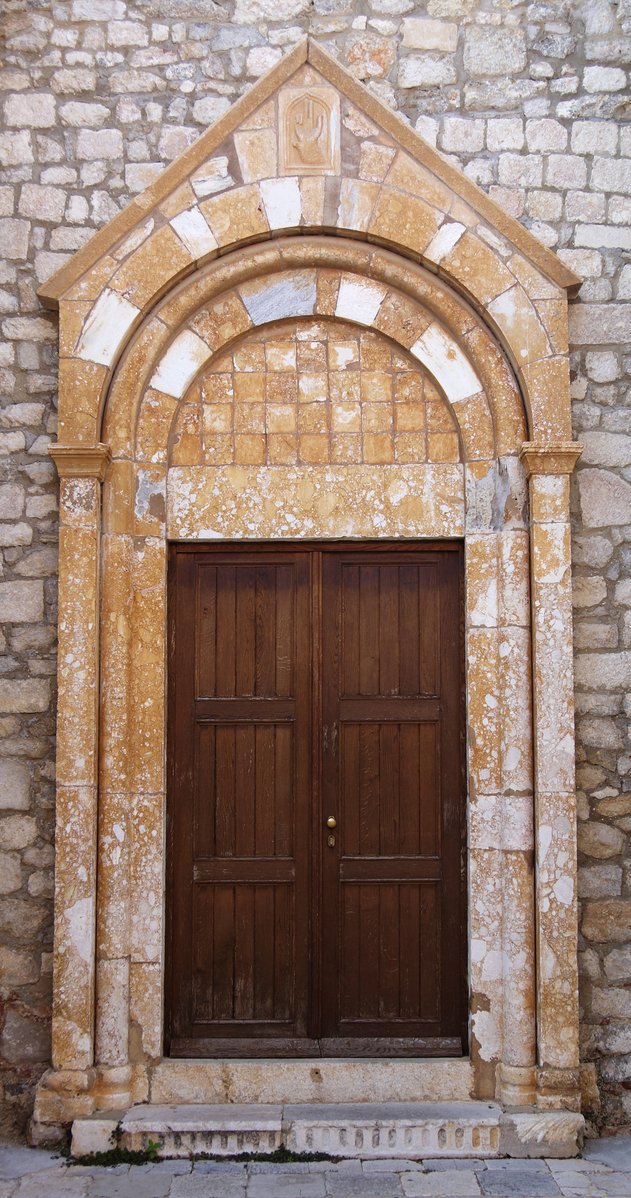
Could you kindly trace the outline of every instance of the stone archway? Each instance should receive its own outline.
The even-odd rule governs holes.
[[[322,53],[304,49],[290,72],[287,59],[221,129],[239,160],[243,184],[224,187],[217,158],[181,162],[153,213],[100,248],[100,258],[63,277],[60,444],[52,450],[62,481],[57,900],[55,962],[54,1068],[39,1090],[37,1116],[45,1124],[167,1092],[162,1036],[166,541],[211,538],[463,537],[466,547],[471,1033],[471,1060],[460,1073],[458,1096],[498,1097],[506,1107],[533,1104],[557,1113],[541,1135],[575,1135],[580,1122],[559,1123],[558,1111],[578,1109],[573,758],[569,573],[568,478],[579,449],[569,442],[565,310],[557,260],[480,201],[477,214],[438,157],[416,163],[380,110],[361,115],[362,95]],[[424,377],[451,424],[442,443],[398,441],[396,400],[379,444],[351,438],[337,459],[330,426],[316,452],[292,443],[293,460],[279,460],[267,411],[248,445],[238,445],[231,399],[230,447],[210,421],[204,437],[199,381],[235,345],[296,324],[371,330]],[[255,182],[261,147],[273,125],[265,107],[288,79],[294,88],[326,87],[353,108],[347,122],[364,121],[366,178],[337,181],[335,219],[324,181],[337,170],[334,155],[293,178],[280,177]]]

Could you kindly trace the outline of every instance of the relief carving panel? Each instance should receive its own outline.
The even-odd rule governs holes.
[[[340,159],[340,102],[338,93],[331,87],[312,87],[308,88],[286,88],[279,93],[280,169],[281,175],[308,174],[339,174],[341,168]]]

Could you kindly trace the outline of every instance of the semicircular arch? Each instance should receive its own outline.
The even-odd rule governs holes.
[[[106,439],[115,456],[132,456],[138,407],[147,388],[166,388],[173,398],[180,398],[194,376],[213,353],[250,328],[284,316],[325,317],[337,314],[368,328],[372,324],[416,356],[433,376],[449,402],[456,403],[458,425],[466,424],[476,405],[468,402],[484,391],[495,433],[497,456],[515,452],[526,436],[526,419],[515,377],[500,347],[478,316],[432,274],[381,249],[331,238],[307,238],[254,247],[209,267],[198,276],[179,285],[144,322],[124,354],[106,396],[92,397],[93,408],[103,408],[103,422],[95,411],[92,437]]]

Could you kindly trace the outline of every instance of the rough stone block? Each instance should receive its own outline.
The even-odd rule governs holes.
[[[77,1158],[97,1153],[106,1152],[115,1147],[116,1132],[120,1119],[124,1116],[124,1111],[101,1111],[96,1114],[83,1118],[75,1120],[72,1125],[71,1150],[72,1156]]]
[[[44,1018],[37,1019],[9,1006],[6,1013],[1,1040],[1,1049],[3,1057],[11,1064],[46,1062],[50,1057],[50,1023]]]
[[[8,852],[0,851],[0,895],[5,895],[13,893],[20,889],[22,884],[22,873],[19,854],[14,852]]]
[[[611,897],[619,895],[621,891],[622,881],[622,870],[620,866],[608,863],[606,864],[580,867],[578,871],[578,896],[583,899]]]
[[[429,56],[410,55],[400,61],[398,73],[398,85],[402,88],[408,88],[419,87],[426,88],[452,84],[456,82],[456,73],[453,58],[440,58]]]
[[[116,129],[100,129],[99,132],[81,128],[77,138],[77,155],[79,159],[85,160],[110,159],[122,157],[123,149],[122,133]]]
[[[583,76],[583,87],[588,93],[613,92],[624,89],[626,85],[626,75],[624,71],[618,68],[598,66],[589,66],[584,69]]]
[[[0,218],[0,243],[4,257],[13,260],[21,260],[26,259],[28,252],[30,225],[28,221],[10,218]]]
[[[524,125],[523,119],[519,117],[504,118],[496,117],[487,121],[487,148],[492,151],[518,150],[522,148],[525,140]]]
[[[12,850],[25,848],[37,838],[37,823],[34,817],[19,814],[0,817],[0,848]]]
[[[21,190],[18,208],[20,214],[34,219],[58,222],[62,220],[66,204],[66,195],[63,189],[50,186],[43,186],[36,184],[25,184]]]
[[[4,985],[10,986],[25,985],[38,981],[40,974],[37,958],[34,954],[0,945],[0,972]]]
[[[472,26],[467,29],[465,39],[464,62],[465,70],[474,78],[488,76],[508,75],[521,72],[526,64],[526,52],[525,37],[522,30],[483,26]]]
[[[594,304],[572,305],[570,309],[570,342],[576,345],[597,345],[602,344],[619,345],[631,342],[631,305],[609,303],[611,304]]]
[[[54,96],[29,90],[23,93],[8,95],[5,101],[5,120],[7,126],[27,130],[31,128],[46,128],[54,126],[56,121],[56,102]]]
[[[485,124],[483,120],[474,118],[446,117],[444,121],[442,139],[442,148],[447,151],[464,151],[468,153],[481,150],[484,144],[484,130]]]
[[[581,158],[567,154],[551,154],[547,160],[546,169],[546,180],[549,185],[563,189],[570,188],[580,189],[585,186],[587,179],[587,163]]]
[[[592,168],[591,177],[591,187],[596,190],[611,191],[626,194],[631,194],[631,158],[609,158],[595,157]]]
[[[110,109],[103,104],[77,101],[71,101],[62,105],[59,111],[62,124],[72,127],[78,127],[99,128],[110,115]]]
[[[631,922],[631,900],[620,898],[611,898],[598,901],[586,902],[581,928],[584,937],[595,942],[624,941],[628,939]]]
[[[42,712],[47,711],[50,703],[50,683],[44,679],[8,680],[3,678],[0,682],[0,713],[19,713]]]
[[[207,126],[211,125],[221,117],[227,110],[229,106],[229,101],[224,97],[219,97],[209,96],[195,101],[193,108],[193,119],[199,124]]]
[[[402,23],[403,38],[402,43],[404,48],[427,50],[437,50],[449,53],[453,52],[457,49],[458,27],[455,23],[424,18],[405,17]]]
[[[579,471],[578,481],[581,512],[585,528],[605,527],[615,525],[625,525],[631,523],[631,484],[607,470],[587,468]]]
[[[43,587],[41,582],[16,582],[0,582],[0,620],[10,623],[27,623],[39,621],[43,618],[44,611],[43,604]]]
[[[567,144],[568,136],[567,129],[558,121],[548,118],[527,120],[526,125],[526,140],[529,151],[547,152],[564,150]]]
[[[618,146],[618,128],[616,123],[594,120],[577,120],[572,124],[571,139],[571,148],[574,153],[583,154],[615,154]]]
[[[33,149],[30,131],[23,130],[15,133],[4,132],[0,134],[0,165],[9,166],[28,164],[34,161]]]
[[[29,771],[27,763],[14,759],[0,760],[0,809],[13,810],[29,810]]]
[[[521,155],[506,153],[500,158],[498,173],[500,184],[507,185],[529,187],[541,187],[543,174],[543,159],[537,155]]]

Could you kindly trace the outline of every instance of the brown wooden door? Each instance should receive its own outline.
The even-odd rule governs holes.
[[[170,563],[170,629],[168,866],[167,1051],[176,1056],[304,1055],[453,1055],[466,1051],[465,1028],[462,718],[461,554],[458,545],[384,546],[347,544],[312,547],[172,547]]]

